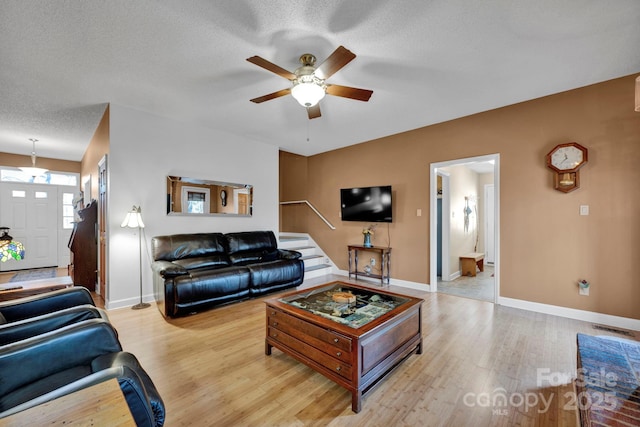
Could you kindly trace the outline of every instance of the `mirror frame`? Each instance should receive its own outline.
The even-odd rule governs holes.
[[[192,216],[251,217],[253,209],[253,185],[232,183],[227,182],[185,177],[173,175],[167,175],[166,180],[166,212],[168,216]],[[179,212],[174,209],[174,204],[182,200],[181,196],[187,188],[197,189],[202,187],[203,193],[211,195],[207,201],[205,198],[205,203],[210,211],[215,208],[215,212],[204,213],[182,212],[182,205]],[[246,213],[238,213],[238,210],[242,208],[242,204],[239,204],[239,194],[248,194],[248,199],[246,202]],[[180,195],[175,194],[180,187]],[[187,184],[178,186],[176,183]]]

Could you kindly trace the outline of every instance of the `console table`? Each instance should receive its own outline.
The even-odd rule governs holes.
[[[70,276],[57,276],[59,277],[32,280],[28,281],[12,282],[0,285],[0,302],[31,296],[73,286],[72,280]]]
[[[358,275],[358,256],[360,251],[378,252],[380,259],[380,274],[367,274],[359,273],[368,277],[380,278],[381,286],[383,285],[385,280],[388,285],[390,281],[390,268],[391,248],[387,247],[373,246],[369,247],[360,245],[348,245],[348,268],[349,278],[353,275],[357,281]]]

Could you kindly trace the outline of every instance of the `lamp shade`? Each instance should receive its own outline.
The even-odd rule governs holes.
[[[38,177],[45,174],[48,170],[43,168],[31,167],[20,167],[19,169],[21,170],[30,176],[34,177]]]
[[[12,236],[8,235],[9,227],[0,227],[0,229],[2,232],[0,236],[0,262],[5,262],[11,259],[16,260],[20,260],[24,259],[25,253],[25,249],[22,243],[13,240]]]
[[[142,219],[141,212],[141,208],[139,207],[133,206],[132,210],[127,213],[125,218],[120,227],[139,228],[144,228],[145,226]]]

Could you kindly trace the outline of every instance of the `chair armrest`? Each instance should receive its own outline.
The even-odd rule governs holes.
[[[151,265],[153,272],[160,274],[164,278],[179,276],[189,274],[187,269],[179,265],[169,261],[163,260],[155,261]]]
[[[162,427],[165,420],[165,406],[151,379],[138,362],[133,354],[119,351],[102,355],[94,359],[91,364],[91,373],[81,378],[56,388],[46,393],[0,412],[0,419],[8,416],[72,393],[112,379],[117,379],[121,390],[136,424],[139,427]]]
[[[86,288],[79,286],[75,286],[54,291],[8,301],[0,302],[0,312],[7,322],[11,322],[56,311],[75,306],[87,304],[95,305],[90,293]]]
[[[90,319],[23,340],[0,347],[0,396],[4,396],[23,385],[33,383],[39,380],[74,367],[90,365],[91,361],[98,356],[122,350],[115,331],[109,322],[102,319]]]
[[[101,319],[108,320],[106,312],[92,305],[87,304],[65,309],[1,325],[0,326],[0,347],[4,345],[58,329],[84,320],[93,319]]]
[[[118,377],[119,384],[137,426],[141,426],[158,427],[163,425],[165,420],[165,409],[163,401],[152,380],[133,354],[126,352],[119,352],[101,356],[95,359],[92,365],[93,371],[98,371],[108,368],[117,367],[122,369],[121,373]]]
[[[302,255],[300,252],[291,250],[278,249],[280,259],[299,259]]]

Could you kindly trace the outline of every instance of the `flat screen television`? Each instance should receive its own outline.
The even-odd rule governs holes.
[[[376,186],[374,187],[366,187],[341,189],[341,220],[346,221],[377,222],[392,222],[392,186]]]

